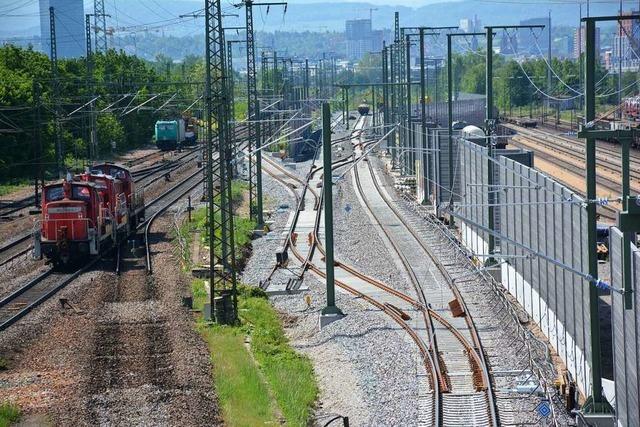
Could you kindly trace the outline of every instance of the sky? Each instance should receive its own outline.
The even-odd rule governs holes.
[[[434,3],[441,3],[447,0],[368,0],[367,3],[375,5],[395,6],[418,7]],[[345,3],[365,3],[361,0],[286,0],[292,4],[301,4],[316,3],[320,1],[326,2]],[[449,0],[447,1],[457,1],[455,0]]]
[[[369,16],[369,7],[380,7],[380,11],[373,11],[374,28],[391,27],[392,19],[389,11],[400,6],[419,8],[429,4],[461,1],[458,0],[287,0],[292,5],[302,5],[323,2],[329,2],[343,5],[339,12],[334,13],[325,9],[321,15],[326,22],[318,24],[325,28],[340,29],[345,19],[364,18]],[[23,37],[39,33],[39,0],[0,0],[0,38]],[[526,5],[528,14],[539,5],[545,10],[553,6],[560,7],[573,4],[570,8],[577,8],[577,4],[581,2],[585,4],[587,0],[468,0],[473,2],[475,7],[451,7],[457,11],[450,17],[443,16],[438,18],[452,18],[448,20],[453,22],[462,17],[471,17],[476,11],[481,16],[483,10],[499,8],[503,11],[520,8]],[[182,3],[191,2],[190,8],[198,8],[192,4],[204,4],[204,0],[105,0],[105,5],[108,11],[114,10],[114,4],[119,9],[127,9],[134,16],[131,20],[148,22],[157,21],[160,14],[166,15],[162,10]],[[590,0],[593,9],[598,9],[602,12],[610,8],[613,15],[617,10],[618,0]],[[112,22],[113,26],[126,25],[126,18],[116,12]],[[625,10],[638,5],[640,0],[624,0]],[[147,6],[143,11],[131,12],[129,5],[140,4]],[[221,0],[223,8],[229,8],[230,4],[238,3],[242,0]],[[84,0],[85,10],[90,11],[93,6],[93,0]],[[526,17],[524,13],[514,13],[512,17],[520,19]],[[485,21],[489,22],[491,15],[483,17]],[[423,17],[434,17],[423,13]],[[346,2],[350,6],[343,6]]]

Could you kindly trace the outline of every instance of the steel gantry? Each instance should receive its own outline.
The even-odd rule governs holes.
[[[588,262],[588,274],[597,283],[599,279],[597,249],[597,214],[596,210],[597,184],[596,138],[600,137],[604,139],[613,136],[611,131],[596,131],[594,124],[596,117],[596,66],[597,62],[596,39],[596,22],[619,21],[626,19],[640,20],[640,15],[634,14],[625,16],[606,16],[581,18],[585,25],[586,44],[584,73],[585,123],[577,136],[585,139],[586,191]],[[630,242],[635,234],[640,228],[640,213],[630,205],[629,166],[629,145],[631,135],[622,136],[622,131],[618,131],[622,147],[622,171],[623,209],[618,218],[618,226],[624,234],[623,255],[623,276],[625,308],[630,309],[632,305],[631,297],[633,292],[631,278],[631,265]],[[602,392],[602,365],[599,302],[599,288],[592,283],[589,287],[589,300],[591,355],[591,394],[584,406],[584,412],[593,414],[610,413],[611,408]]]
[[[236,117],[235,102],[235,83],[233,67],[233,45],[236,44],[245,43],[245,40],[227,40],[226,43],[227,54],[226,58],[227,68],[227,91],[229,98],[229,116],[231,125],[229,127],[229,143],[231,147],[232,155],[233,159],[237,158],[238,153],[240,149],[236,136],[236,130],[235,121]],[[244,27],[225,27],[222,31],[246,29]],[[233,168],[234,172],[233,176],[237,176],[237,164]]]
[[[484,36],[485,33],[481,33],[448,33],[447,36],[447,111],[448,133],[448,159],[449,171],[453,171],[454,166],[453,151],[453,63],[452,38],[458,36],[469,36],[473,37],[480,36]],[[454,190],[454,174],[450,173],[449,178],[450,204],[452,203]],[[454,217],[450,215],[450,223],[453,225]],[[423,133],[427,130],[423,128]]]
[[[85,14],[85,26],[86,48],[86,79],[87,91],[93,99],[95,93],[94,87],[95,85],[93,73],[93,56],[91,32],[91,17],[97,15],[95,14]],[[89,160],[92,161],[96,159],[98,154],[97,145],[97,136],[96,131],[97,127],[95,109],[95,100],[92,100],[89,106],[89,129],[87,141]],[[102,17],[109,16],[102,13]]]
[[[61,178],[64,176],[64,147],[62,138],[61,119],[61,107],[59,90],[60,88],[58,77],[57,44],[55,14],[54,7],[49,7],[50,35],[50,51],[51,63],[52,89],[54,104],[54,113],[55,117],[54,132],[56,162],[56,166],[58,177]]]
[[[232,321],[237,320],[237,300],[235,266],[235,254],[233,230],[233,216],[231,196],[231,178],[232,174],[231,153],[228,137],[229,105],[226,77],[228,71],[225,64],[225,49],[220,0],[206,0],[205,15],[206,50],[205,60],[206,64],[205,77],[205,112],[207,147],[206,159],[207,165],[207,185],[208,217],[210,297],[211,317],[213,321],[225,322],[229,320],[226,316],[222,319],[218,318],[218,311],[216,305],[216,293],[230,287],[233,295],[233,306]]]

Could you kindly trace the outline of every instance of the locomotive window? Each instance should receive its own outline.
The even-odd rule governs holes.
[[[94,182],[97,188],[102,189],[107,189],[107,185],[105,180],[96,179]]]
[[[73,189],[73,199],[76,200],[90,201],[91,197],[89,188],[81,186],[74,186]]]
[[[64,198],[64,191],[61,185],[57,187],[53,187],[46,190],[46,200],[49,202],[61,200]]]

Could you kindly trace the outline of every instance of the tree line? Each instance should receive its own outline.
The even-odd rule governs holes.
[[[55,177],[56,165],[55,121],[58,116],[61,142],[66,168],[80,169],[88,161],[91,121],[88,102],[95,97],[97,158],[106,158],[117,152],[123,152],[152,142],[154,122],[159,119],[178,117],[194,97],[198,90],[187,83],[198,61],[192,61],[186,74],[182,68],[163,72],[158,69],[161,65],[148,62],[134,56],[113,50],[92,54],[93,78],[88,78],[86,58],[59,60],[55,80],[50,59],[45,54],[27,48],[5,45],[0,48],[0,143],[2,150],[0,157],[0,178],[1,182],[22,181],[32,177],[36,168],[42,165],[46,178]],[[128,111],[158,94],[157,99],[141,108]],[[174,99],[163,108],[158,110],[171,94],[175,94]],[[57,87],[58,98],[53,97]]]
[[[577,60],[552,58],[550,65],[553,70],[549,84],[547,78],[548,66],[544,59],[528,59],[519,63],[515,59],[495,54],[493,60],[494,105],[503,113],[515,108],[541,104],[548,94],[552,96],[551,103],[554,107],[559,103],[561,109],[579,108],[582,104],[579,95],[583,93],[580,76],[584,71]],[[453,92],[454,100],[461,93],[485,94],[486,80],[485,57],[484,52],[453,54]],[[366,54],[354,69],[340,72],[337,79],[341,82],[358,83],[381,82],[381,54]],[[607,72],[603,64],[597,64],[595,78],[598,83],[596,90],[596,102],[602,106],[610,106],[613,110],[618,104],[618,83],[616,74]],[[429,60],[426,74],[428,102],[445,101],[447,96],[447,65],[445,60],[441,60],[435,68],[434,61]],[[637,72],[623,72],[622,79],[623,98],[638,93],[638,82],[639,76]],[[353,102],[359,102],[363,99],[371,100],[371,89],[361,89],[351,92],[356,95]],[[414,82],[419,81],[419,72],[414,67],[411,78]],[[418,91],[414,86],[413,95],[415,102],[419,102]],[[377,98],[381,102],[382,91],[378,91]]]

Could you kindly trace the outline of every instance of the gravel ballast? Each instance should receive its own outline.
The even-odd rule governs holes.
[[[316,413],[316,425],[324,425],[330,415],[338,414],[349,416],[351,425],[416,425],[417,411],[417,372],[420,364],[417,349],[402,330],[382,312],[342,291],[337,292],[337,304],[347,316],[319,330],[319,314],[325,303],[325,284],[307,271],[302,285],[309,290],[296,294],[271,296],[270,300],[283,317],[287,334],[294,348],[310,357],[314,365],[320,389],[320,396]],[[336,221],[341,223],[335,234],[337,258],[353,264],[364,272],[402,289],[407,285],[396,270],[377,266],[370,261],[383,256],[378,246],[371,243],[379,239],[374,229],[367,230],[368,217],[364,217],[364,223],[356,218],[359,214],[354,210],[348,219],[338,217]],[[243,282],[255,285],[265,278],[275,262],[275,252],[283,243],[286,225],[292,210],[287,209],[273,215],[274,227],[270,234],[253,242],[253,253],[242,276]],[[290,191],[266,174],[263,179],[264,193],[270,196],[265,209],[275,209],[283,203],[293,208],[295,201]],[[350,203],[357,208],[353,190],[348,190],[335,195],[337,203]],[[274,275],[274,282],[286,280],[290,273],[280,271]],[[303,178],[308,169],[308,165],[297,164],[296,173]],[[308,307],[305,299],[308,295],[311,303]]]

